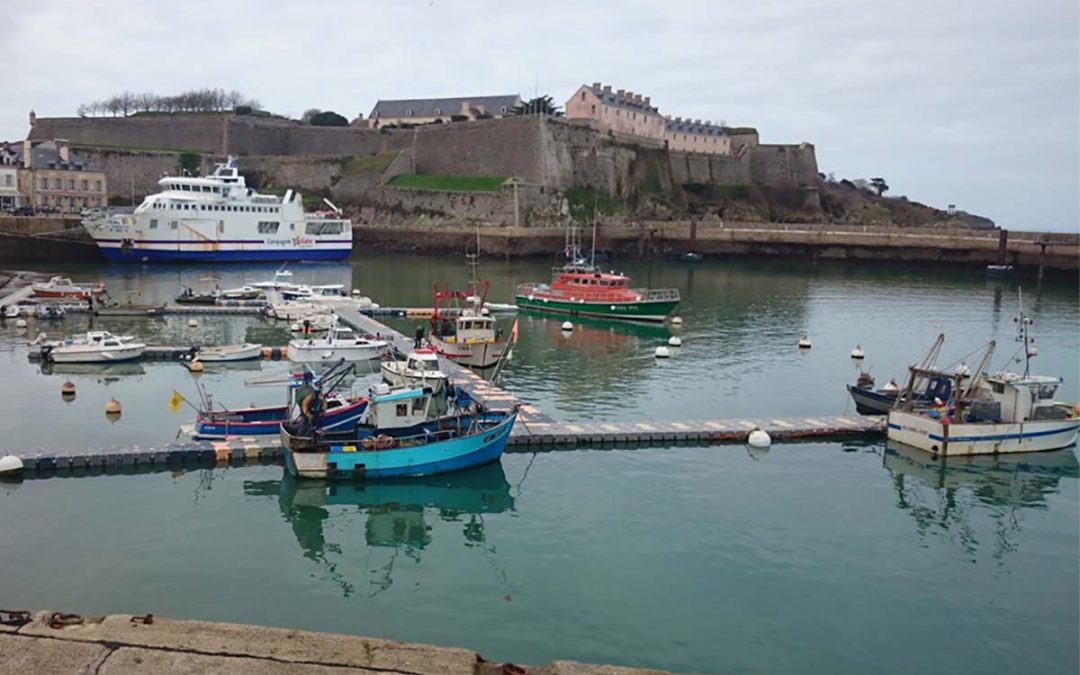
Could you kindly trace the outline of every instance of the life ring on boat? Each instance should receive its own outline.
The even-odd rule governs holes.
[[[396,446],[396,439],[387,435],[379,435],[375,440],[375,445],[377,450],[383,450],[390,449]]]
[[[362,439],[361,444],[362,448],[369,451],[375,449],[376,445],[376,441],[375,437],[369,436]]]

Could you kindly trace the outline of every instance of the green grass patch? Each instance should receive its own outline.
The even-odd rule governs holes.
[[[397,188],[446,191],[465,192],[491,192],[500,190],[506,178],[499,176],[464,176],[403,174],[394,177],[388,182],[389,186]]]
[[[177,148],[171,148],[144,146],[130,146],[78,143],[71,146],[73,150],[83,149],[97,151],[147,152],[170,154],[182,154],[186,153],[199,154],[200,150]]]
[[[617,201],[588,187],[575,186],[566,190],[564,194],[567,200],[570,214],[575,221],[582,222],[592,222],[597,214],[608,215],[613,215],[620,210],[621,204]]]
[[[373,155],[357,156],[346,161],[343,166],[343,174],[348,175],[382,174],[400,153],[400,151],[392,150]]]
[[[321,205],[323,199],[326,195],[313,192],[309,192],[301,191],[301,195],[304,206],[310,209]],[[269,187],[265,187],[257,190],[259,194],[272,195],[283,198],[288,188]]]

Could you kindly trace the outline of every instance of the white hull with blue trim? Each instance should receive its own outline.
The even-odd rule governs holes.
[[[300,194],[290,190],[282,197],[258,194],[247,186],[231,158],[206,177],[164,177],[159,182],[161,192],[149,195],[132,213],[111,215],[84,221],[84,227],[108,260],[116,262],[196,262],[330,260],[348,258],[352,249],[351,222],[331,214],[305,214]]]
[[[1049,451],[1068,447],[1076,443],[1080,426],[1080,418],[1045,420],[1030,420],[1008,423],[962,423],[944,424],[939,420],[917,413],[894,410],[889,413],[887,435],[889,439],[935,454],[947,456],[984,455]]]

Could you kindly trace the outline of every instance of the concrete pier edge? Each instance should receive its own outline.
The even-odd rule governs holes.
[[[27,620],[11,616],[9,609],[0,612],[0,656],[0,673],[48,673],[57,675],[202,672],[280,675],[356,675],[381,673],[459,675],[665,675],[666,671],[560,661],[537,667],[488,661],[472,650],[359,636],[240,624],[162,618],[152,614],[138,615],[117,614],[93,617],[50,611],[38,611]]]

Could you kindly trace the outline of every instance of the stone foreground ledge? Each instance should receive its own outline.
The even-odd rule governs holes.
[[[32,621],[20,626],[0,624],[0,675],[34,673],[120,675],[150,673],[179,674],[223,673],[282,675],[357,675],[395,673],[406,675],[664,675],[661,671],[557,661],[539,668],[487,662],[475,651],[346,635],[236,624],[154,618],[148,624],[131,615],[74,618],[57,627],[50,627],[51,611],[36,612]]]

